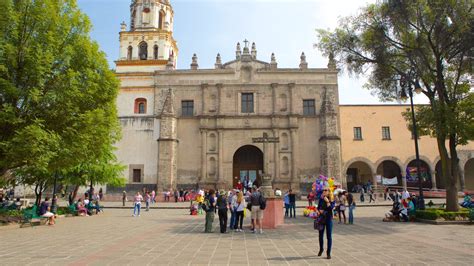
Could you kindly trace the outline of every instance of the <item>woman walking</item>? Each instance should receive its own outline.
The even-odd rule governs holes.
[[[350,193],[348,193],[347,198],[348,205],[349,211],[349,224],[353,224],[353,219],[354,221],[353,214],[353,210],[354,210],[356,206],[353,195]]]
[[[339,224],[341,224],[341,216],[345,217],[344,218],[344,224],[346,224],[346,217],[345,213],[346,203],[345,191],[343,192],[339,192],[336,201],[337,211],[339,220]]]
[[[319,200],[318,207],[319,215],[323,215],[324,225],[323,229],[319,231],[319,251],[318,256],[321,256],[324,251],[324,233],[326,230],[327,244],[327,249],[326,253],[327,255],[327,259],[331,259],[332,237],[332,231],[333,223],[332,219],[333,217],[332,213],[333,209],[333,204],[330,199],[331,197],[329,194],[329,189],[325,188]]]
[[[137,192],[134,198],[134,211],[132,216],[140,216],[141,205],[141,201],[143,201],[143,197],[141,196],[140,192]]]
[[[243,227],[244,209],[246,206],[245,197],[244,199],[242,191],[239,191],[237,195],[237,199],[234,208],[236,211],[236,218],[234,228],[236,231],[237,232],[242,232],[243,230],[242,225]]]

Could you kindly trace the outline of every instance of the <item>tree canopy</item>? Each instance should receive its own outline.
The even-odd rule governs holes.
[[[436,136],[443,168],[443,175],[447,180],[447,209],[457,210],[456,179],[458,175],[458,159],[456,147],[474,139],[474,120],[473,99],[471,86],[474,37],[473,27],[474,23],[473,2],[469,0],[387,0],[366,6],[356,15],[342,19],[337,29],[333,31],[318,30],[319,42],[315,45],[326,54],[334,55],[338,63],[351,73],[369,75],[366,87],[376,92],[381,100],[393,100],[400,96],[400,80],[406,81],[411,88],[421,88],[423,93],[430,101],[429,108],[421,108],[417,115],[421,120],[422,132]]]
[[[36,180],[39,175],[41,180],[51,178],[53,173],[64,173],[86,164],[90,168],[104,168],[117,165],[113,151],[113,144],[120,138],[120,130],[116,110],[116,99],[118,92],[118,81],[109,67],[104,53],[100,51],[98,44],[90,39],[89,34],[91,27],[90,21],[78,8],[75,0],[48,0],[38,1],[30,0],[18,1],[8,0],[0,2],[0,171],[0,175],[12,170],[27,183],[35,183],[27,180]],[[119,178],[120,171],[109,171],[111,180]]]

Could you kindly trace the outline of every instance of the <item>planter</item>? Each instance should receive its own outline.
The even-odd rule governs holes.
[[[452,221],[439,219],[435,220],[431,220],[421,219],[417,218],[416,221],[417,222],[429,224],[438,225],[462,225],[473,225],[474,223],[468,220],[454,220]]]

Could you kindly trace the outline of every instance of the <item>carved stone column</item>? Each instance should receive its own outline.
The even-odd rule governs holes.
[[[294,114],[294,105],[293,101],[294,97],[294,93],[295,83],[290,83],[288,84],[289,90],[289,100],[290,110],[290,114]]]
[[[278,83],[273,83],[271,84],[272,92],[272,114],[276,114],[277,109],[276,104],[277,106],[277,91]]]
[[[205,130],[201,130],[201,148],[202,146],[201,155],[201,176],[199,181],[202,182],[206,180],[207,174],[207,131]]]
[[[225,182],[224,178],[223,167],[223,162],[224,144],[223,146],[224,140],[224,132],[221,130],[219,130],[218,133],[218,153],[219,151],[218,158],[218,178],[217,182],[219,185]]]
[[[178,157],[177,154],[178,150],[177,127],[177,120],[173,104],[174,98],[173,90],[169,89],[166,95],[162,112],[160,116],[160,137],[158,140],[159,151],[158,158],[158,182],[157,186],[159,191],[167,190],[171,188],[176,190],[177,174],[177,161]]]
[[[297,133],[296,129],[291,129],[290,131],[291,145],[291,183],[299,183],[299,181],[297,175],[297,166],[296,168],[297,163],[298,155],[297,157],[298,146]],[[299,191],[299,185],[297,188],[293,188],[297,191]]]

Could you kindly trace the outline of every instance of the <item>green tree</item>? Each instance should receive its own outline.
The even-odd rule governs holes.
[[[456,147],[474,138],[472,130],[473,121],[472,110],[472,95],[469,85],[469,79],[472,74],[472,63],[474,36],[472,26],[474,25],[473,2],[469,0],[387,0],[368,5],[357,15],[342,19],[338,28],[331,32],[326,30],[318,30],[319,42],[316,46],[326,54],[335,56],[339,64],[343,64],[350,73],[361,74],[370,73],[366,87],[375,91],[382,100],[392,100],[399,97],[399,79],[405,79],[411,87],[422,88],[422,92],[430,101],[429,109],[417,116],[423,120],[422,129],[428,130],[427,125],[431,125],[430,133],[436,137],[442,165],[443,175],[446,179],[446,192],[447,210],[454,211],[458,209],[456,184],[459,173],[459,162]]]
[[[115,157],[106,155],[112,153],[113,145],[121,135],[115,105],[118,90],[118,80],[108,66],[104,53],[100,51],[98,45],[89,38],[91,25],[88,19],[78,8],[75,0],[25,0],[21,1],[7,0],[0,2],[0,169],[0,176],[8,171],[15,173],[24,184],[43,187],[50,185],[54,175],[86,164],[90,168],[116,166]],[[120,171],[109,171],[111,180],[118,177]],[[108,179],[101,179],[106,183]]]

